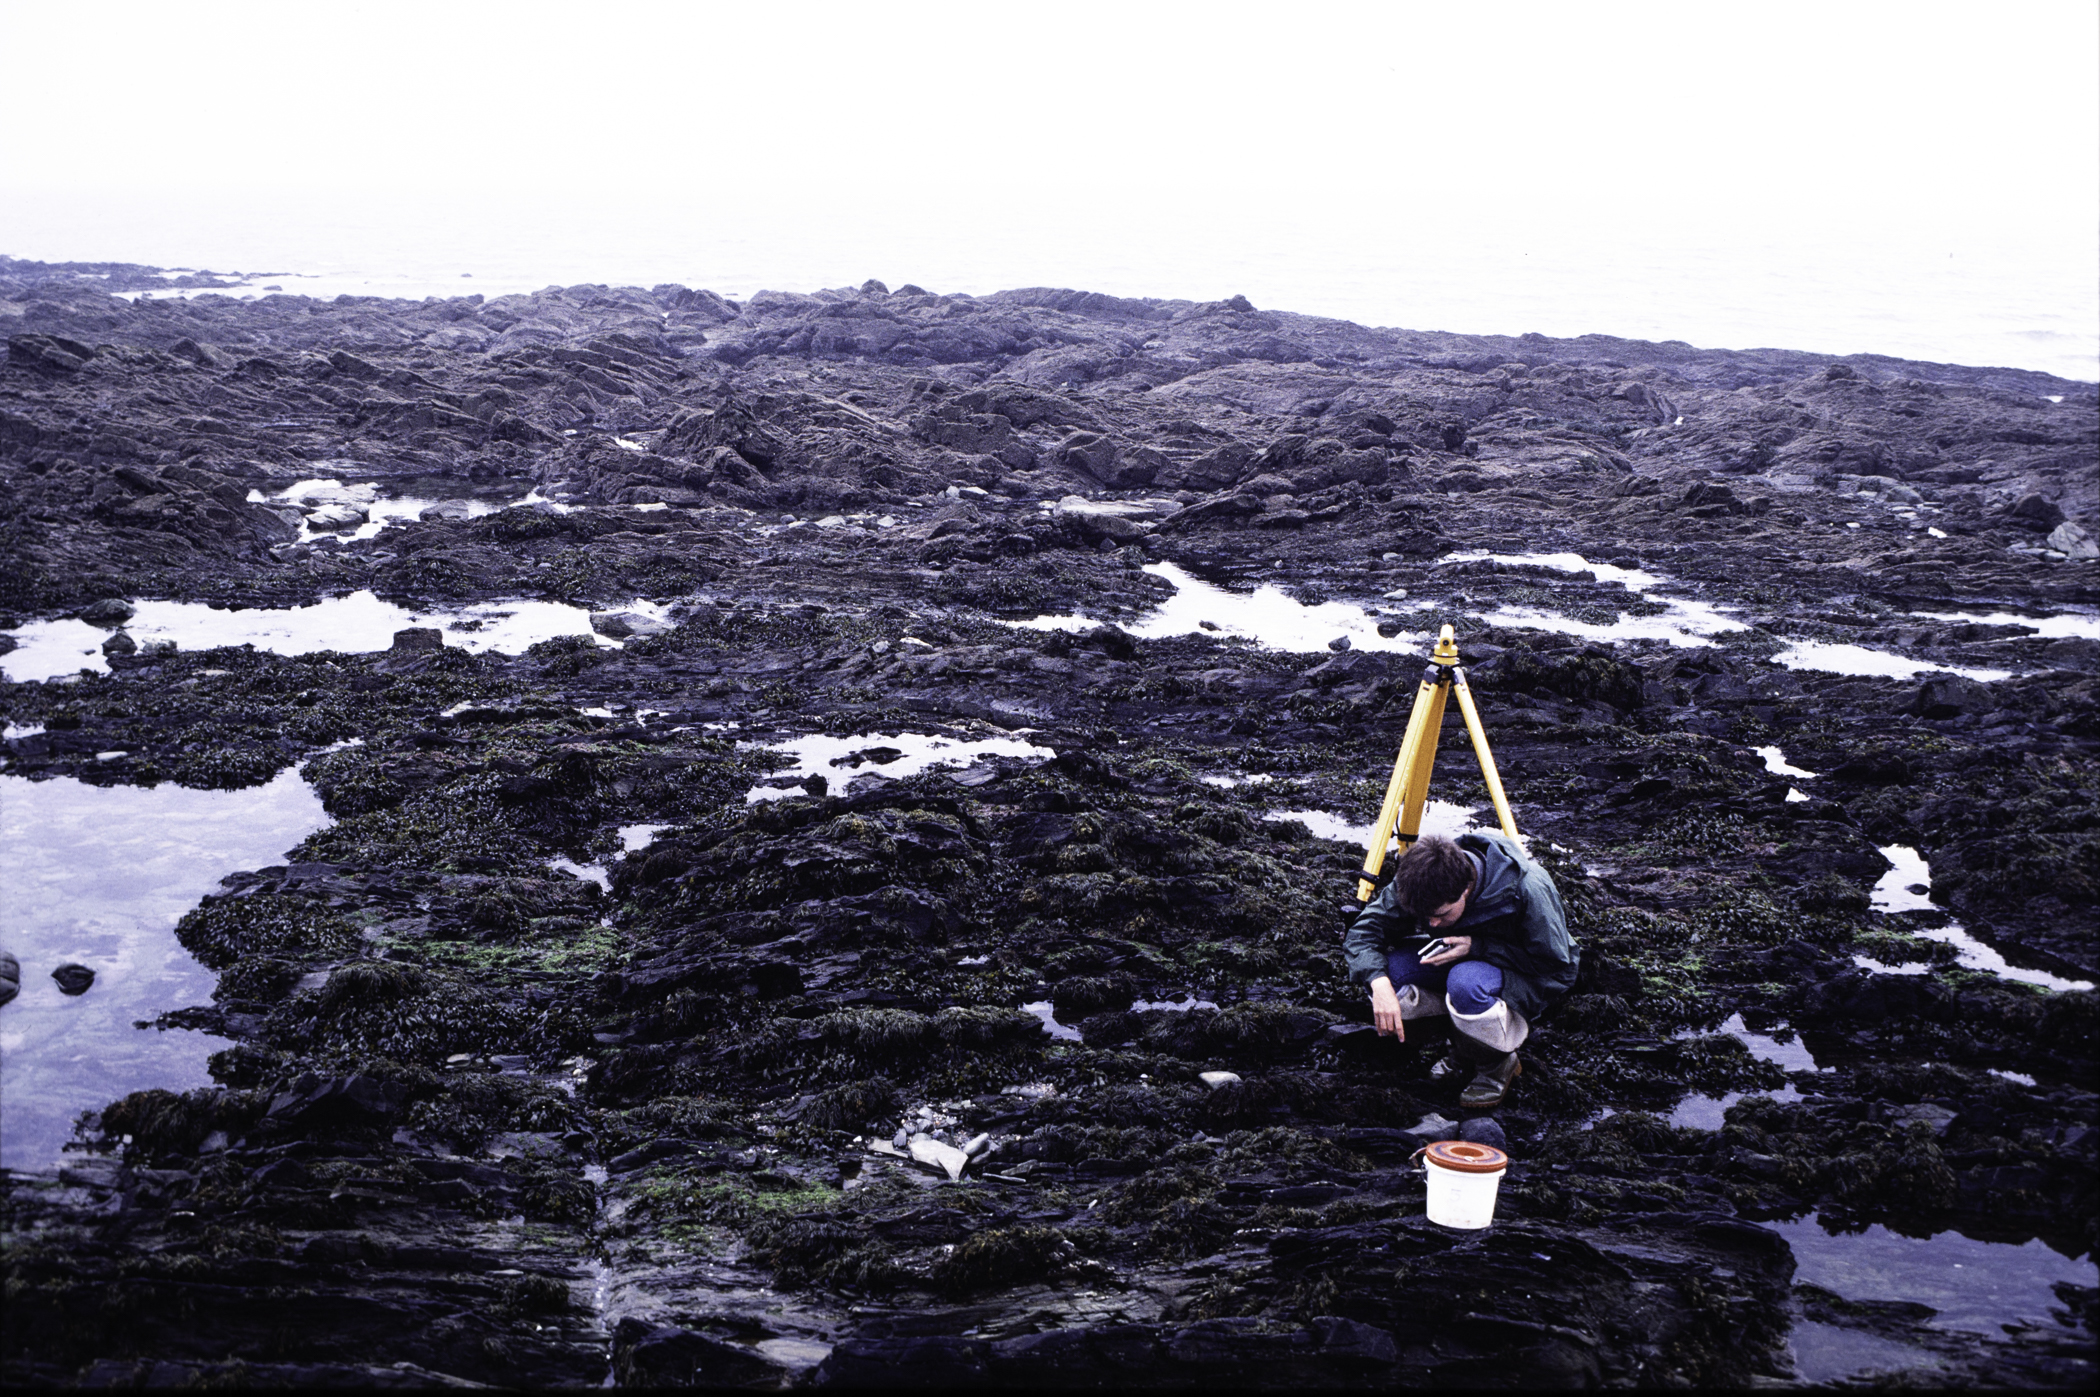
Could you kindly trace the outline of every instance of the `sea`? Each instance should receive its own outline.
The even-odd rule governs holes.
[[[1623,217],[1604,227],[1550,213],[1469,215],[1464,192],[1403,210],[1389,201],[1283,197],[1287,191],[1018,188],[1004,199],[951,191],[930,174],[923,187],[593,188],[586,172],[552,170],[547,188],[320,191],[15,191],[0,199],[0,253],[51,261],[121,261],[242,276],[241,295],[497,296],[562,284],[691,285],[741,300],[763,289],[800,292],[879,281],[950,294],[1057,285],[1117,295],[1207,301],[1243,294],[1258,306],[1414,330],[1485,334],[1608,335],[1717,348],[1778,348],[2036,370],[2079,382],[2100,382],[2100,287],[2093,229],[2022,225],[2017,219],[1931,224],[1890,219],[1870,229],[1793,219],[1780,226]]]

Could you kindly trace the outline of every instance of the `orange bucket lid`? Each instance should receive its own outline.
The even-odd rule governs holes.
[[[1427,1159],[1439,1167],[1465,1173],[1494,1173],[1505,1169],[1509,1161],[1505,1152],[1490,1146],[1471,1142],[1446,1140],[1428,1144],[1425,1152]]]

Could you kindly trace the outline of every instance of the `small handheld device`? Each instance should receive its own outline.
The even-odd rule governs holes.
[[[1443,954],[1451,949],[1449,942],[1440,937],[1432,940],[1425,944],[1417,954],[1420,959],[1425,961]]]

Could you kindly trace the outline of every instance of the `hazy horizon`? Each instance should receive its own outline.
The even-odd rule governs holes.
[[[771,6],[604,5],[584,20],[550,8],[370,3],[312,13],[230,2],[57,11],[9,0],[0,9],[11,51],[92,57],[91,99],[62,61],[19,65],[16,107],[65,115],[0,151],[0,251],[21,257],[318,275],[350,287],[419,295],[588,282],[682,282],[735,295],[882,281],[973,293],[1038,284],[1199,301],[1243,293],[1259,305],[1420,330],[1632,337],[2012,366],[2100,381],[2100,74],[2100,7],[2052,0],[2001,12],[1932,4],[1687,9],[1655,4],[1300,7],[1287,24],[1187,7]]]

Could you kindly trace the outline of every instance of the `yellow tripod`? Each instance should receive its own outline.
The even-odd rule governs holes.
[[[1387,845],[1396,835],[1402,845],[1411,845],[1417,838],[1440,735],[1447,696],[1454,689],[1489,793],[1504,833],[1515,839],[1517,830],[1462,667],[1451,625],[1443,626],[1419,687],[1378,820],[1369,841],[1358,886],[1358,902],[1367,902],[1376,894],[1376,880],[1383,870]]]

